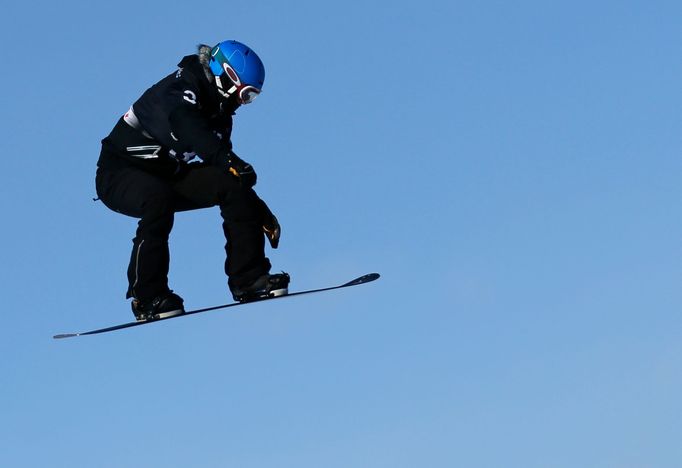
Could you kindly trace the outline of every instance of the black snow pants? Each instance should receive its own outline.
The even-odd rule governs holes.
[[[96,188],[98,196],[107,207],[117,212],[139,219],[128,269],[128,285],[127,298],[134,297],[142,301],[153,299],[168,292],[168,275],[170,259],[168,240],[174,221],[174,213],[182,211],[218,206],[223,220],[223,229],[226,240],[225,248],[226,252],[225,269],[231,286],[241,286],[249,284],[263,274],[269,272],[271,265],[264,252],[263,221],[269,210],[252,188],[242,188],[237,178],[218,167],[201,163],[185,164],[181,173],[171,176],[153,174],[131,164],[122,164],[120,160],[114,165],[100,164],[110,158],[118,156],[103,148],[96,176]]]

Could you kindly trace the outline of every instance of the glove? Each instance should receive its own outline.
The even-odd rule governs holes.
[[[270,244],[273,249],[277,249],[281,233],[281,227],[277,219],[266,204],[261,199],[262,205],[263,221],[262,219],[264,233]]]
[[[247,188],[253,187],[257,181],[257,176],[252,166],[241,159],[234,152],[230,151],[227,162],[229,172],[238,178],[242,187]]]
[[[276,217],[272,215],[271,219],[265,224],[263,226],[264,233],[270,244],[273,249],[277,249],[281,233],[281,228]]]

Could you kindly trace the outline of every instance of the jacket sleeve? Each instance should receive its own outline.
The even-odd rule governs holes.
[[[177,92],[178,103],[168,116],[173,138],[183,146],[193,151],[204,161],[211,164],[226,167],[229,154],[232,148],[229,136],[220,137],[211,127],[210,123],[201,113],[198,98],[199,94],[196,89],[187,86]]]

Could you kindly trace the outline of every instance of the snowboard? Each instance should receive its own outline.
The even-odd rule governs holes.
[[[335,286],[292,292],[284,295],[276,296],[267,296],[244,302],[234,302],[226,304],[187,311],[183,314],[169,317],[152,320],[130,322],[80,333],[66,333],[54,335],[53,339],[60,339],[80,336],[100,334],[128,328],[146,325],[176,318],[184,317],[205,312],[250,304],[256,302],[260,302],[291,297],[334,290],[365,284],[374,281],[381,276],[377,273],[370,273],[343,284]]]

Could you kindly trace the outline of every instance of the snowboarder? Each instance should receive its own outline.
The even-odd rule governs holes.
[[[226,244],[225,271],[229,279],[228,286],[234,299],[241,302],[267,295],[279,295],[288,293],[289,276],[285,273],[269,274],[271,265],[264,251],[266,237],[273,248],[278,246],[281,229],[277,219],[253,189],[257,179],[254,168],[234,153],[231,142],[232,117],[240,106],[251,103],[261,91],[265,74],[263,63],[253,50],[238,41],[223,41],[214,47],[199,45],[196,54],[185,56],[174,71],[147,90],[118,121],[109,135],[103,139],[96,176],[97,195],[110,210],[139,219],[127,274],[129,283],[126,298],[132,298],[131,306],[137,320],[164,318],[184,313],[183,299],[168,287],[169,254],[168,239],[173,225],[175,212],[218,206],[222,217]]]

